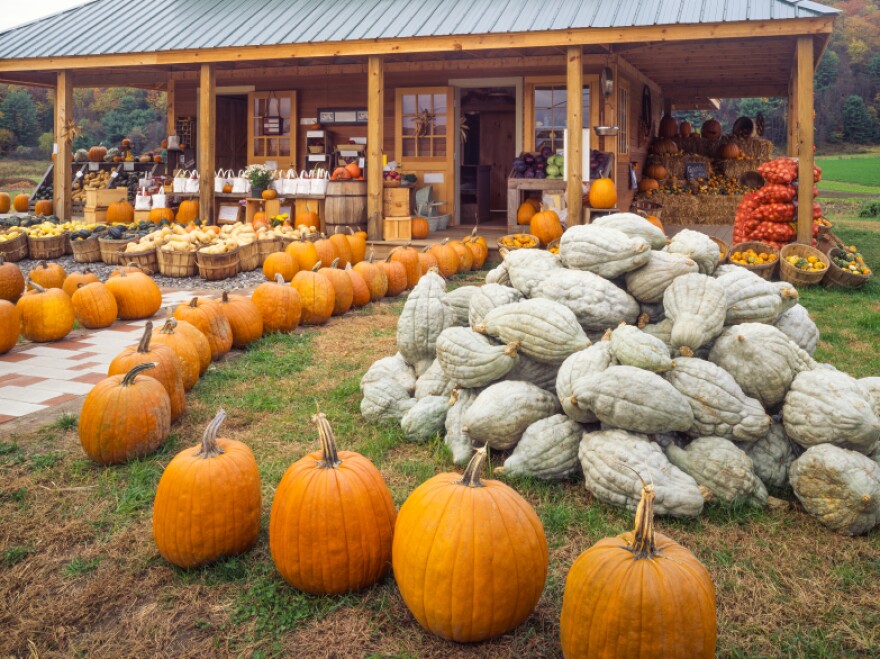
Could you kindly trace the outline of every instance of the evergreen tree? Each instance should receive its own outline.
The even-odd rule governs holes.
[[[0,104],[0,129],[5,129],[14,134],[17,146],[33,147],[37,145],[40,132],[35,103],[29,93],[23,90],[15,90],[8,93]]]
[[[878,127],[876,118],[870,112],[862,97],[855,95],[851,95],[846,100],[843,107],[843,130],[846,141],[854,143],[867,144],[875,142],[878,136]]]
[[[838,55],[835,51],[829,49],[825,53],[820,61],[815,73],[815,86],[817,91],[825,89],[832,85],[835,81],[838,75],[840,63],[840,59]]]

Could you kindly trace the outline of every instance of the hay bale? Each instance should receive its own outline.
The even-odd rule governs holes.
[[[743,159],[723,160],[718,161],[715,166],[717,172],[722,174],[728,178],[737,179],[747,172],[757,170],[757,167],[763,162],[758,159],[748,158]]]
[[[662,222],[667,225],[689,226],[702,225],[733,225],[737,206],[742,200],[744,195],[696,194],[681,193],[683,194],[665,194],[653,195],[649,198],[637,197],[634,205],[642,198],[662,205]]]
[[[720,142],[718,149],[725,144],[732,143],[736,144],[747,159],[757,160],[759,165],[772,160],[773,143],[769,140],[755,136],[743,137],[731,135],[726,135]]]
[[[667,179],[685,179],[685,164],[689,162],[700,162],[704,163],[710,176],[713,174],[712,159],[706,156],[692,153],[679,153],[670,155],[656,156],[652,158],[652,162],[658,162],[666,168],[668,173]]]

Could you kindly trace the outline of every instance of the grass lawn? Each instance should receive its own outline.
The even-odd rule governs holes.
[[[422,631],[405,608],[392,577],[363,593],[327,598],[303,595],[286,584],[275,572],[268,549],[268,516],[275,488],[288,465],[319,445],[309,418],[318,403],[334,425],[341,448],[360,451],[378,464],[399,506],[416,486],[435,473],[454,468],[440,440],[424,445],[407,444],[398,428],[366,425],[358,414],[360,376],[374,359],[394,353],[395,327],[402,300],[376,305],[320,328],[261,340],[241,356],[212,367],[188,398],[188,410],[161,452],[121,467],[100,468],[83,457],[72,417],[62,417],[52,425],[0,441],[0,656],[28,654],[30,641],[39,657],[99,656],[252,657],[559,657],[558,620],[566,572],[577,555],[601,537],[631,528],[632,516],[592,500],[581,483],[548,484],[529,480],[510,481],[537,509],[547,531],[551,565],[546,590],[536,611],[521,627],[497,640],[473,646],[453,646]],[[719,657],[811,657],[874,656],[880,646],[880,532],[849,539],[826,530],[792,503],[788,510],[711,507],[698,521],[657,520],[657,527],[691,549],[709,568],[718,592]],[[246,441],[257,455],[263,486],[263,529],[257,546],[247,554],[187,572],[168,565],[157,553],[151,537],[151,504],[161,471],[176,452],[197,442],[219,405],[230,415],[221,435]],[[880,374],[877,347],[880,289],[875,282],[858,293],[804,289],[802,296],[824,333],[818,356],[858,376]],[[878,224],[838,218],[836,231],[847,241],[858,244],[872,265],[880,264]],[[776,494],[793,501],[790,491]]]
[[[12,195],[22,193],[31,194],[45,173],[50,163],[45,161],[11,160],[0,159],[0,191],[6,192]]]
[[[822,169],[823,182],[819,186],[828,188],[826,181],[857,184],[863,186],[880,187],[880,154],[876,153],[861,154],[843,155],[816,158],[816,162]]]

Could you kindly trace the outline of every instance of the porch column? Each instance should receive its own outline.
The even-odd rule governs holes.
[[[792,68],[788,87],[787,110],[786,118],[787,122],[787,155],[790,157],[797,157],[798,148],[797,127],[797,114],[798,96],[797,92],[798,76],[798,55],[796,47],[794,57],[792,63]]]
[[[200,215],[203,223],[212,223],[214,202],[215,150],[216,98],[216,88],[215,69],[213,64],[202,64],[200,71],[199,106],[199,128],[198,163],[200,179]]]
[[[582,223],[583,196],[582,185],[583,178],[582,163],[582,131],[583,58],[581,46],[572,46],[567,49],[567,105],[568,151],[566,155],[566,163],[568,171],[567,190],[567,213],[569,226]]]
[[[384,64],[382,56],[372,54],[368,59],[368,94],[367,103],[368,123],[367,146],[367,231],[369,240],[381,240],[383,229],[382,207],[383,203],[383,165],[382,161],[383,145],[384,99]]]
[[[70,131],[73,124],[73,88],[72,73],[68,71],[59,71],[56,75],[56,85],[54,103],[54,140],[57,147],[57,152],[54,156],[53,181],[53,208],[56,215],[65,220],[70,220],[72,212],[72,142]]]
[[[799,182],[798,193],[797,241],[809,245],[812,239],[812,230],[814,146],[814,92],[813,81],[814,71],[813,40],[812,36],[800,36],[797,43],[797,122],[798,178]]]
[[[166,87],[166,136],[174,135],[176,132],[176,84],[172,73],[168,72]]]

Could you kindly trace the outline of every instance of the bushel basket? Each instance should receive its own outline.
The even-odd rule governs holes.
[[[244,245],[239,245],[238,249],[239,255],[239,272],[248,272],[254,270],[262,265],[262,262],[256,242]]]
[[[730,263],[749,270],[768,281],[772,281],[776,272],[779,261],[779,253],[777,249],[770,245],[764,243],[751,241],[753,242],[745,242],[734,245],[730,250],[729,254],[732,255],[737,252],[744,252],[750,249],[759,254],[766,253],[770,253],[775,254],[777,258],[773,261],[769,263],[755,264],[739,264],[730,259]]]
[[[136,240],[136,238],[124,238],[120,239],[102,238],[98,237],[101,255],[101,259],[105,264],[112,265],[118,265],[122,263],[123,253],[127,244]]]
[[[98,237],[94,236],[80,240],[74,240],[71,242],[73,258],[77,263],[93,263],[101,261],[101,250]]]
[[[833,260],[835,253],[841,251],[839,248],[834,248],[828,252],[829,260],[829,265],[824,282],[827,285],[832,285],[844,288],[858,288],[864,285],[870,279],[871,275],[855,274],[844,269],[835,264]]]
[[[157,249],[154,248],[144,252],[127,252],[123,253],[122,257],[126,263],[134,263],[146,274],[151,275],[157,273],[159,270],[157,254]]]
[[[197,261],[199,273],[201,277],[207,280],[220,280],[229,278],[235,276],[239,271],[239,250],[237,247],[235,250],[221,254],[215,254],[205,253],[201,250],[197,252]]]
[[[65,255],[66,251],[66,235],[46,237],[38,237],[28,236],[28,250],[31,258],[37,260],[43,260],[56,259]]]
[[[262,265],[269,254],[280,251],[283,251],[282,240],[279,236],[274,238],[257,240],[255,243],[257,247],[259,261],[259,265],[262,266]]]
[[[8,241],[0,242],[0,253],[6,262],[17,262],[28,257],[28,236],[24,233],[19,233],[16,238]]]
[[[797,287],[819,284],[827,274],[830,261],[826,255],[811,246],[794,243],[784,246],[780,251],[780,278],[785,281]],[[795,256],[805,259],[814,257],[825,265],[824,270],[814,271],[808,271],[800,269],[788,262],[787,257]]]
[[[182,252],[167,250],[160,247],[157,251],[157,257],[159,272],[164,276],[178,278],[195,276],[198,272],[196,252]]]

